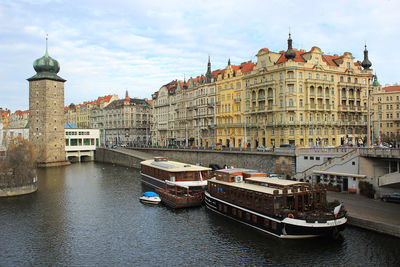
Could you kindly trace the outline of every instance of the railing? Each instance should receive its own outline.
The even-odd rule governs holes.
[[[325,162],[318,165],[315,165],[303,171],[296,174],[296,178],[299,179],[303,178],[304,179],[311,175],[312,175],[315,170],[324,170],[328,168],[329,166],[333,166],[345,161],[346,161],[358,154],[358,149],[351,149],[350,147],[351,150],[342,156],[336,157],[333,158]],[[313,152],[318,152],[315,150],[313,150]],[[344,148],[347,150],[350,148]],[[301,150],[304,151],[304,149]]]

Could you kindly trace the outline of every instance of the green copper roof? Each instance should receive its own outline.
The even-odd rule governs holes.
[[[375,73],[374,77],[373,86],[380,86],[379,82],[378,81],[377,75]]]
[[[46,49],[45,54],[42,58],[36,59],[33,63],[33,67],[37,73],[37,74],[28,79],[28,81],[43,79],[48,79],[60,81],[66,81],[57,75],[60,69],[60,66],[57,60],[54,59],[49,56],[48,51],[47,36],[46,38]]]

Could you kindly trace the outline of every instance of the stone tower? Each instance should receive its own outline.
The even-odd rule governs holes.
[[[47,37],[46,40],[46,51],[44,56],[34,61],[33,66],[37,74],[28,79],[29,83],[29,109],[30,113],[29,122],[29,139],[35,147],[35,156],[39,167],[44,167],[65,165],[70,163],[66,161],[65,146],[64,119],[64,82],[66,81],[57,75],[60,69],[59,62],[49,56],[48,52]]]

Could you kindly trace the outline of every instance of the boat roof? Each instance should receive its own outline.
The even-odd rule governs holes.
[[[176,172],[195,171],[211,171],[211,168],[195,165],[173,161],[165,160],[167,161],[156,161],[153,159],[149,159],[151,160],[146,160],[141,162],[142,165],[144,165],[153,167],[170,172]]]
[[[216,178],[212,178],[207,181],[212,182],[213,182],[221,184],[238,188],[246,190],[249,190],[258,192],[263,193],[270,194],[272,195],[275,190],[278,190],[278,194],[282,194],[282,190],[280,189],[263,186],[255,184],[253,184],[242,182],[238,183],[234,182],[227,182],[219,180],[216,179]]]
[[[257,177],[250,177],[245,179],[247,180],[245,181],[251,181],[261,183],[265,183],[272,184],[283,187],[288,187],[296,185],[300,186],[303,185],[310,185],[307,183],[289,180],[285,180],[277,178],[273,178]]]
[[[227,173],[227,174],[241,172],[256,172],[255,170],[240,168],[231,168],[227,169],[221,169],[216,171],[216,172]]]
[[[159,195],[157,193],[150,191],[143,193],[142,196],[149,197],[159,197]]]

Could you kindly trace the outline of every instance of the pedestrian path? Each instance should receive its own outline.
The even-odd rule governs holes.
[[[338,200],[343,201],[349,217],[349,224],[376,231],[397,236],[400,237],[400,204],[384,202],[380,200],[370,199],[360,195],[355,194],[332,192],[328,190],[328,201]]]

